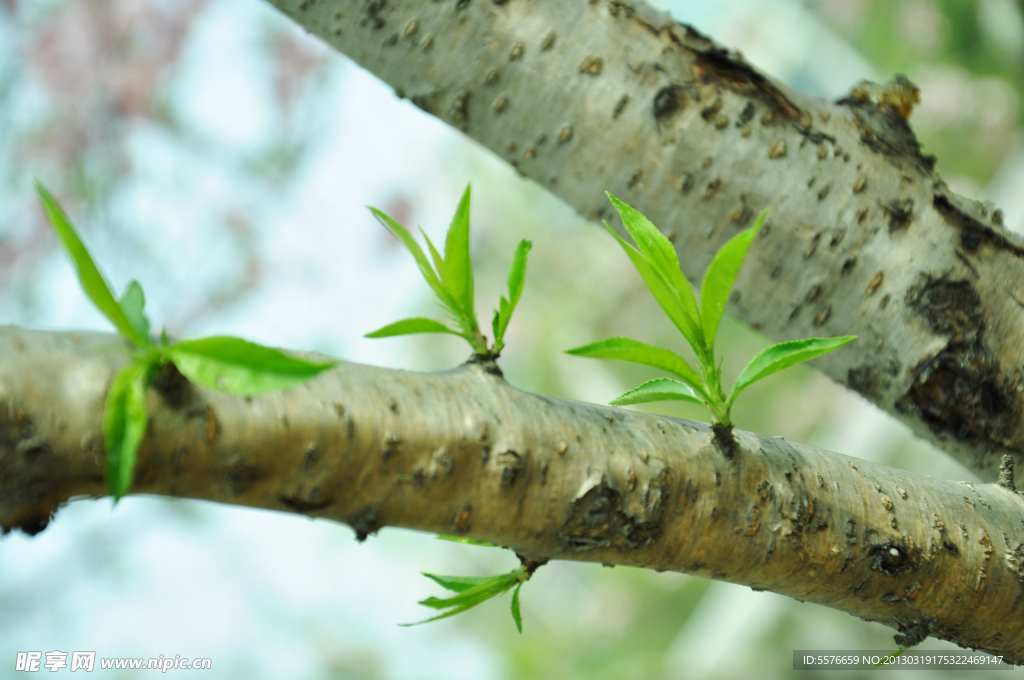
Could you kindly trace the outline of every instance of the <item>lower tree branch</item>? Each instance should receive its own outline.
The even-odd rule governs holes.
[[[534,395],[509,386],[493,363],[470,363],[442,373],[420,374],[344,363],[294,390],[247,399],[198,389],[173,374],[165,375],[148,394],[150,424],[141,448],[133,492],[203,499],[331,518],[351,525],[361,540],[386,525],[467,536],[505,545],[532,560],[569,559],[679,571],[742,584],[825,605],[898,629],[911,644],[928,635],[1004,655],[1010,662],[1024,663],[1024,619],[1018,611],[1024,589],[1024,498],[1004,486],[948,482],[756,434],[733,430],[731,448],[702,423]],[[104,496],[101,421],[105,394],[115,371],[129,360],[122,341],[111,335],[43,332],[0,326],[0,526],[34,533],[43,530],[57,508],[71,498]]]

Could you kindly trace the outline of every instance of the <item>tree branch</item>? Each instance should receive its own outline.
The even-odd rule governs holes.
[[[935,159],[923,155],[906,120],[895,108],[854,98],[832,103],[804,95],[759,73],[739,56],[638,1],[398,0],[382,1],[270,0],[276,7],[372,72],[424,110],[458,128],[590,218],[611,217],[603,192],[609,190],[636,207],[673,236],[684,270],[693,277],[704,270],[719,246],[766,206],[771,216],[740,277],[731,312],[777,341],[819,335],[860,335],[857,344],[815,362],[827,375],[851,387],[990,480],[995,480],[1004,454],[1021,464],[1024,436],[1021,368],[1024,364],[1024,317],[1014,299],[1024,299],[1024,241],[1001,227],[999,214],[952,194],[932,168]]]
[[[912,644],[929,635],[1001,654],[1014,663],[1024,662],[1024,618],[1018,613],[1024,590],[1024,499],[1004,487],[947,482],[756,434],[734,431],[734,447],[725,447],[706,424],[530,394],[507,385],[494,364],[470,363],[445,373],[419,374],[344,363],[294,390],[247,399],[198,389],[175,375],[165,375],[148,394],[149,427],[140,452],[133,492],[195,498],[297,513],[347,522],[362,539],[386,525],[464,535],[509,546],[529,558],[581,560],[685,572],[751,586],[826,605],[898,629]],[[105,393],[116,370],[129,360],[123,341],[111,335],[42,332],[0,326],[0,526],[41,532],[59,505],[74,497],[104,495],[101,420]]]

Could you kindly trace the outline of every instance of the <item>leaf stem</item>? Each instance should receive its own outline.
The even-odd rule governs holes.
[[[725,395],[721,385],[721,368],[714,362],[713,350],[707,347],[701,347],[698,356],[698,362],[700,366],[701,376],[708,399],[707,406],[712,415],[713,423],[725,426],[731,426],[730,412],[731,406]]]

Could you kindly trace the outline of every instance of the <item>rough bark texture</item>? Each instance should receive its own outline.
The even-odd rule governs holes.
[[[776,340],[855,333],[861,338],[847,350],[821,358],[816,366],[897,417],[986,478],[995,480],[1004,453],[1020,464],[1024,441],[1024,382],[1024,241],[1001,227],[1000,213],[953,195],[932,169],[934,159],[922,155],[911,128],[896,107],[854,97],[835,103],[804,96],[756,71],[739,56],[645,5],[602,0],[270,0],[275,6],[394,87],[397,94],[459,129],[592,219],[613,216],[603,192],[608,190],[637,207],[673,237],[685,272],[696,281],[719,246],[767,206],[771,215],[740,277],[731,311]]]
[[[387,525],[462,535],[507,545],[528,558],[582,560],[679,571],[739,583],[830,606],[899,629],[898,641],[914,644],[929,635],[1024,662],[1024,498],[1002,486],[947,482],[768,437],[734,430],[730,447],[705,424],[530,394],[507,385],[494,364],[468,364],[443,373],[419,374],[345,363],[292,391],[248,399],[196,389],[176,374],[166,374],[148,394],[149,426],[140,454],[133,492],[197,498],[329,518],[349,523],[362,538]],[[99,334],[68,334],[0,328],[0,526],[40,532],[60,504],[75,496],[103,496],[101,418],[105,394],[115,372],[129,360],[117,337]]]

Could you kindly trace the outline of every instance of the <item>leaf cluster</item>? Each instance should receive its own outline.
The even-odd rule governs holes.
[[[477,356],[492,359],[497,358],[504,347],[504,336],[513,312],[520,298],[525,280],[527,257],[532,245],[528,240],[521,240],[514,253],[508,277],[508,297],[501,296],[498,308],[493,311],[492,326],[494,344],[489,347],[477,320],[474,305],[474,279],[470,257],[469,225],[470,189],[467,185],[446,235],[444,257],[440,254],[424,231],[420,229],[431,256],[430,260],[407,229],[381,210],[371,207],[371,212],[412,254],[421,273],[449,318],[448,325],[426,317],[407,318],[387,325],[364,336],[370,338],[378,338],[420,333],[446,333],[465,338]]]
[[[209,389],[246,396],[293,387],[334,365],[336,361],[311,361],[231,336],[218,336],[172,342],[164,332],[156,343],[150,333],[150,323],[144,311],[145,297],[141,286],[135,279],[129,282],[120,298],[115,297],[64,211],[43,185],[37,182],[36,186],[44,212],[59,241],[71,259],[83,291],[130,345],[133,357],[131,362],[116,374],[108,391],[102,424],[106,451],[105,479],[109,491],[117,501],[129,490],[133,479],[138,450],[145,435],[148,422],[145,394],[155,375],[170,363],[192,383]]]
[[[513,589],[511,605],[511,614],[518,631],[522,633],[522,622],[520,608],[519,593],[523,583],[531,577],[531,571],[526,563],[509,573],[493,576],[478,577],[448,576],[421,572],[426,576],[448,590],[457,593],[453,597],[444,598],[428,597],[418,604],[444,612],[438,615],[420,622],[400,625],[411,626],[447,618],[466,611],[486,601]]]
[[[658,303],[692,348],[697,358],[699,374],[686,359],[672,351],[627,338],[615,337],[569,350],[569,354],[593,358],[622,360],[648,365],[670,373],[677,378],[659,378],[646,382],[611,402],[617,405],[676,400],[704,405],[712,415],[714,422],[727,426],[731,425],[731,409],[737,396],[750,385],[775,373],[838,348],[852,341],[856,336],[805,339],[772,345],[756,355],[742,371],[728,395],[722,390],[720,365],[715,359],[715,340],[729,297],[749,248],[766,216],[766,211],[761,213],[752,227],[739,233],[723,245],[712,260],[702,282],[699,307],[691,286],[682,273],[675,249],[666,237],[637,210],[608,194],[636,247],[627,243],[605,222],[606,227],[624,250]]]

